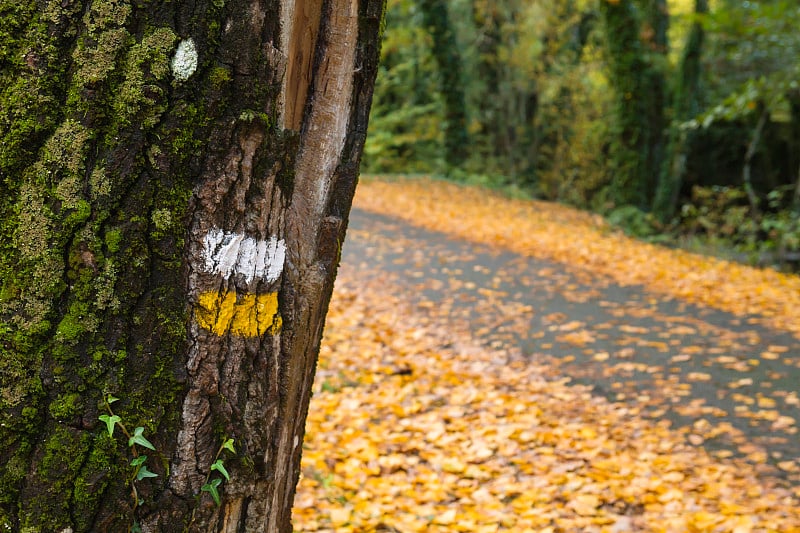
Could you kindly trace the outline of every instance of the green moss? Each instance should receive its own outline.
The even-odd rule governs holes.
[[[16,202],[17,222],[14,234],[14,241],[19,252],[10,281],[20,287],[23,296],[16,304],[15,314],[21,330],[41,330],[38,324],[44,324],[51,309],[51,302],[62,293],[65,288],[63,281],[64,265],[59,249],[71,236],[73,228],[87,221],[92,213],[91,204],[82,197],[81,176],[90,135],[86,128],[74,121],[68,120],[59,126],[44,144],[41,159],[34,164],[23,174],[21,187]],[[54,222],[60,215],[61,221]]]
[[[191,157],[200,150],[204,142],[200,134],[201,129],[207,125],[208,121],[205,108],[200,103],[194,103],[178,102],[174,111],[182,125],[180,128],[170,132],[171,140],[170,146],[171,150],[171,155],[182,159]]]
[[[4,279],[2,284],[0,287],[0,302],[5,301],[11,300],[17,297],[19,293],[19,289],[14,283],[12,279],[8,278]]]
[[[17,449],[15,454],[11,456],[5,466],[0,472],[0,498],[0,502],[5,503],[9,503],[14,502],[18,494],[19,489],[27,473],[27,467],[28,463],[27,458],[29,450],[24,447]]]
[[[22,418],[26,423],[31,424],[37,419],[38,415],[38,411],[35,407],[31,406],[25,406],[21,412]]]
[[[116,254],[120,249],[120,245],[122,238],[122,231],[116,228],[114,229],[110,229],[106,232],[105,237],[105,243],[109,253]]]
[[[91,4],[91,8],[84,18],[84,22],[87,28],[91,33],[95,33],[113,26],[124,26],[131,12],[131,6],[127,3],[121,0],[94,0]]]
[[[120,308],[121,304],[119,297],[116,293],[116,284],[118,276],[117,268],[113,259],[108,259],[105,263],[102,270],[99,275],[95,276],[92,281],[92,287],[94,294],[94,306],[97,310],[102,312],[111,311],[116,311]]]
[[[64,226],[77,226],[88,220],[91,216],[92,210],[91,204],[85,200],[79,200],[75,203],[73,211],[68,214],[64,220]]]
[[[60,531],[71,524],[65,523],[70,515],[70,502],[76,479],[82,467],[92,439],[91,435],[62,425],[56,425],[43,448],[43,455],[36,472],[28,482],[29,485],[44,489],[32,492],[28,507],[20,515],[20,526],[34,528],[38,531]],[[63,494],[66,498],[53,498],[50,494]]]
[[[94,169],[91,174],[89,182],[90,196],[93,201],[97,201],[103,199],[107,199],[111,193],[111,183],[107,175],[104,167],[101,166]]]
[[[68,394],[63,394],[51,402],[49,408],[50,415],[55,419],[61,421],[67,421],[72,419],[77,416],[80,416],[84,409],[84,404],[80,395],[76,393],[70,393]]]
[[[31,164],[42,136],[59,120],[58,103],[53,96],[52,88],[60,75],[57,67],[45,73],[29,67],[28,62],[41,65],[58,64],[57,48],[53,47],[46,23],[38,18],[35,3],[4,0],[0,3],[0,40],[3,44],[0,52],[0,107],[4,111],[0,115],[0,177],[13,176]],[[7,178],[3,184],[13,191],[15,183]]]
[[[92,525],[94,512],[104,495],[111,480],[125,477],[126,473],[120,465],[121,463],[118,454],[119,444],[104,431],[95,437],[92,448],[75,482],[74,489],[72,495],[73,515],[76,521],[75,525],[77,531],[89,531]]]
[[[43,190],[30,183],[25,183],[21,188],[17,207],[19,224],[16,229],[15,238],[22,260],[37,261],[47,254],[48,242],[51,232],[52,226],[51,222],[52,212],[45,203]]]
[[[170,57],[177,37],[170,28],[159,28],[142,37],[142,41],[131,46],[126,56],[123,73],[123,80],[117,89],[112,106],[114,110],[117,127],[128,126],[135,119],[146,128],[154,126],[165,109],[163,98],[168,81]],[[112,135],[117,133],[112,130]]]
[[[248,109],[244,109],[240,114],[239,119],[243,121],[248,122],[258,121],[262,123],[265,127],[269,128],[271,123],[271,119],[267,113],[252,110]]]
[[[1,310],[5,316],[10,316],[11,323],[17,330],[15,337],[15,349],[20,350],[15,357],[19,358],[21,364],[34,368],[41,366],[37,355],[29,353],[28,348],[36,347],[38,343],[32,339],[50,328],[49,316],[52,309],[52,302],[65,288],[62,278],[63,261],[59,248],[53,237],[54,227],[52,222],[53,212],[45,201],[46,194],[41,180],[36,179],[38,168],[26,173],[28,180],[20,187],[16,199],[13,237],[14,251],[3,255],[3,261],[16,260],[12,263],[8,263],[7,276],[3,283],[7,287],[12,287],[18,297],[3,303]]]
[[[78,68],[75,78],[79,82],[72,85],[68,99],[68,104],[80,108],[87,105],[83,96],[86,90],[106,80],[117,67],[118,57],[129,44],[131,37],[125,26],[131,11],[130,5],[116,0],[97,0],[91,3],[91,7],[83,17],[83,22],[87,30],[79,39],[73,55],[73,59]]]
[[[213,89],[218,90],[223,87],[232,80],[231,70],[227,67],[219,66],[213,68],[209,76],[209,81]]]
[[[77,342],[82,334],[88,330],[87,319],[90,313],[88,303],[77,301],[72,303],[68,312],[63,318],[57,327],[56,336],[56,341],[65,344],[73,344]]]
[[[118,28],[105,31],[95,36],[89,34],[83,35],[72,58],[79,67],[77,78],[83,81],[84,85],[76,86],[74,90],[69,93],[68,105],[79,105],[83,94],[82,90],[88,85],[98,84],[107,78],[115,69],[118,56],[124,48],[130,37],[128,31],[122,28]]]
[[[172,214],[169,209],[155,209],[150,217],[155,228],[154,237],[156,233],[159,237],[164,234],[169,230],[173,223]]]
[[[42,157],[38,164],[38,173],[52,175],[62,168],[65,175],[65,184],[57,187],[55,191],[56,196],[68,203],[82,196],[81,183],[76,181],[75,177],[81,177],[84,169],[86,152],[91,135],[87,128],[75,120],[69,119],[59,125],[57,129],[44,145]],[[49,183],[50,179],[45,178],[42,182]]]

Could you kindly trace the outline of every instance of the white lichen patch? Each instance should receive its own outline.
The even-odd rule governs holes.
[[[171,61],[171,66],[174,77],[179,81],[186,81],[195,71],[198,64],[198,54],[196,46],[193,39],[189,38],[180,42]]]
[[[207,272],[220,275],[224,278],[234,275],[243,275],[248,284],[257,279],[262,279],[269,283],[278,279],[282,272],[285,259],[286,248],[285,241],[274,236],[267,240],[257,240],[242,234],[226,232],[219,229],[213,229],[204,237],[204,268]]]

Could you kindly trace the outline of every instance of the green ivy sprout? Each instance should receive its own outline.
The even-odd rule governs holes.
[[[136,444],[138,444],[151,450],[155,451],[154,447],[143,435],[144,428],[140,426],[140,427],[135,428],[133,435],[129,437],[128,445],[132,447]]]
[[[226,480],[230,480],[230,476],[224,465],[221,455],[225,449],[235,454],[234,439],[228,439],[225,440],[218,450],[212,463],[204,485],[201,487],[201,491],[209,493],[217,506],[221,504],[220,494],[218,488],[222,482],[222,479],[218,477],[211,479],[211,475],[215,471],[219,472]]]
[[[123,422],[120,416],[116,415],[110,405],[120,399],[110,394],[106,394],[103,401],[103,406],[109,414],[98,415],[98,419],[105,423],[109,436],[113,438],[115,430],[118,426],[128,440],[128,446],[133,456],[130,465],[133,469],[130,481],[134,512],[143,502],[139,497],[135,482],[148,478],[159,477],[156,473],[150,471],[146,464],[148,456],[140,453],[138,447],[146,448],[156,452],[154,445],[144,436],[144,428],[141,426],[135,427],[132,434]],[[134,521],[134,526],[130,531],[135,531],[138,524]]]

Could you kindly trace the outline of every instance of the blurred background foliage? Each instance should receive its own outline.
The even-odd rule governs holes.
[[[385,38],[363,168],[366,173],[432,174],[512,190],[518,194],[567,203],[604,214],[613,222],[639,237],[719,251],[750,262],[797,268],[800,257],[800,6],[796,0],[389,0]]]

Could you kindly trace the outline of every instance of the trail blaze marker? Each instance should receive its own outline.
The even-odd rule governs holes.
[[[220,293],[213,291],[201,293],[195,315],[198,323],[202,327],[218,335],[229,333],[233,335],[248,337],[261,336],[268,332],[274,334],[278,332],[282,324],[282,320],[278,312],[278,293],[274,292],[259,295],[253,294],[237,295],[235,291]]]
[[[259,240],[240,234],[213,229],[205,236],[203,244],[203,270],[226,279],[232,276],[243,276],[249,286],[255,281],[274,282],[280,277],[284,265],[286,248],[285,242],[274,236],[267,240]],[[198,325],[218,335],[229,334],[246,337],[260,336],[268,333],[275,334],[280,331],[282,320],[279,313],[278,292],[238,294],[234,288],[220,292],[216,290],[200,292],[195,315]]]
[[[227,232],[217,229],[213,229],[207,234],[204,240],[205,271],[212,273],[218,273],[225,279],[232,274],[242,274],[249,284],[255,279],[260,278],[270,283],[278,279],[282,272],[285,259],[285,241],[272,237],[268,240],[257,240],[242,234]]]

